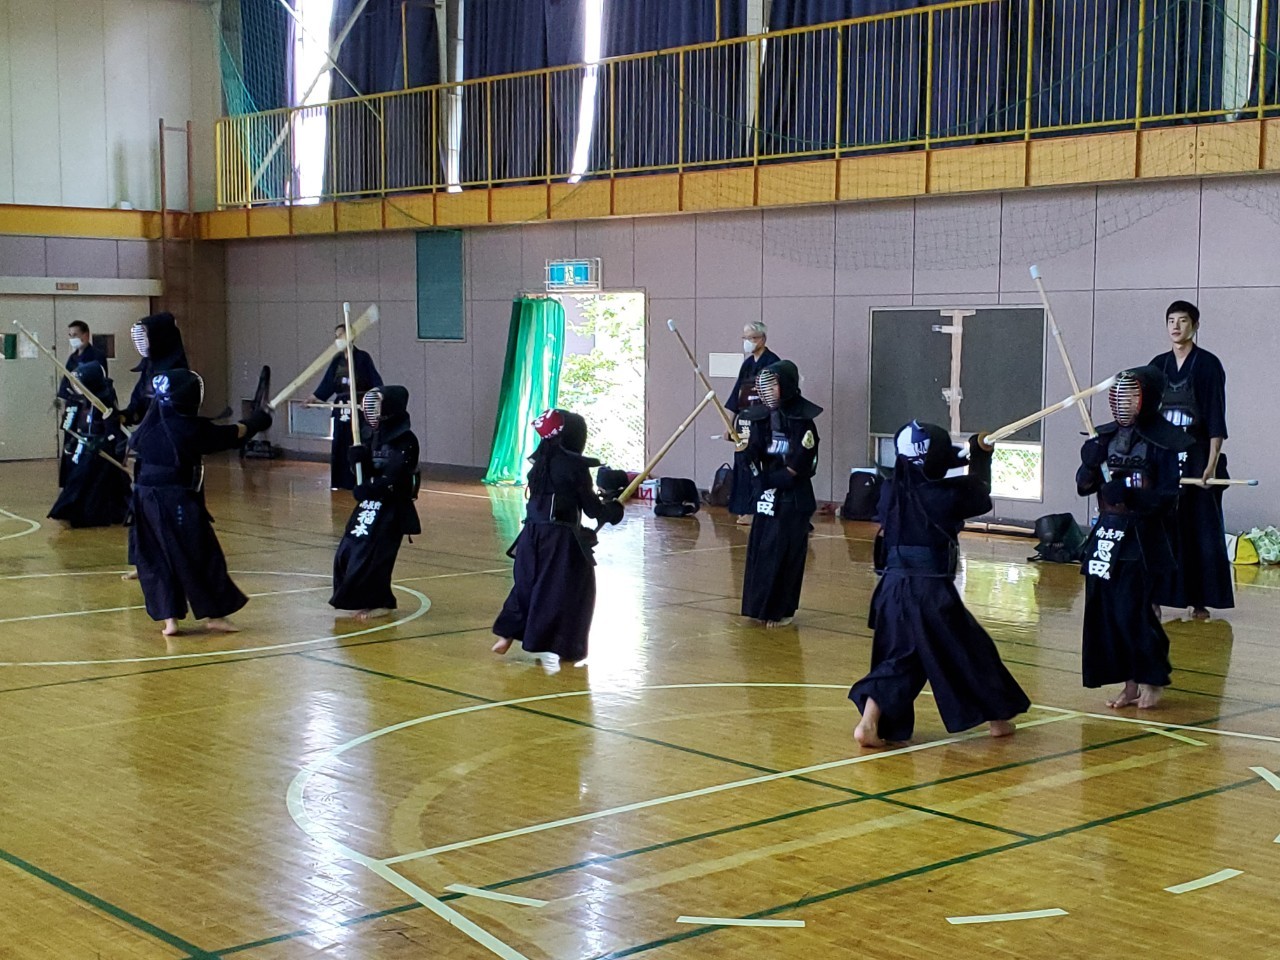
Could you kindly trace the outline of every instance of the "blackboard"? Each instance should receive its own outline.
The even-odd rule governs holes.
[[[964,435],[992,430],[1044,407],[1045,318],[1041,308],[1009,307],[977,307],[974,315],[962,318],[960,427]],[[951,382],[952,335],[933,330],[933,326],[951,326],[952,318],[941,313],[945,308],[872,309],[871,313],[870,432],[874,435],[891,435],[912,418],[950,427],[950,411],[942,392]],[[1012,442],[1041,443],[1042,424],[1036,424],[1008,438]]]

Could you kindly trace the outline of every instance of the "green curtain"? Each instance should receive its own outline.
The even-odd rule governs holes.
[[[531,425],[532,420],[543,411],[556,405],[565,338],[565,312],[561,303],[553,299],[517,298],[513,303],[501,389],[488,471],[484,478],[484,483],[523,485],[527,469],[527,460],[539,440]]]

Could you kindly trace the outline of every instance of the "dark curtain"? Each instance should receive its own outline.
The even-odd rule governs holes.
[[[839,134],[842,147],[897,143],[918,138],[922,133],[926,24],[922,17],[907,17],[840,28],[840,46],[843,52],[843,120]],[[772,38],[762,69],[762,151],[770,154],[834,150],[836,142],[835,89],[837,46],[834,30]],[[921,0],[774,0],[768,27],[772,31],[907,10],[927,5]]]
[[[240,0],[240,45],[243,80],[254,110],[265,111],[290,106],[289,94],[291,69],[290,44],[290,17],[277,0]]]
[[[752,145],[752,118],[746,115],[748,100],[748,52],[745,44],[624,61],[602,71],[600,121],[592,156],[592,169],[629,169],[726,160],[748,156]],[[607,5],[603,56],[614,57],[715,41],[717,32],[715,0],[628,0]],[[744,35],[746,25],[746,0],[720,0],[720,39]],[[683,82],[684,111],[683,152],[679,147],[681,88]],[[609,156],[611,124],[613,155]]]
[[[1153,12],[1145,43],[1143,116],[1152,116],[1222,110],[1224,98],[1223,77],[1224,37],[1227,23],[1221,0],[1149,0],[1148,7]]]
[[[558,73],[551,77],[549,125],[544,108],[547,81],[541,76],[514,78],[481,87],[465,88],[463,103],[462,179],[464,183],[493,179],[517,182],[568,171],[573,153],[583,70]],[[464,25],[464,67],[467,78],[491,77],[582,62],[583,54],[582,0],[485,0],[467,4]],[[489,157],[490,125],[493,150]],[[552,170],[546,170],[549,151]]]
[[[326,179],[328,191],[356,195],[427,186],[435,181],[436,160],[432,155],[430,95],[418,94],[336,106],[331,112],[327,156],[333,167]],[[434,10],[422,3],[405,4],[402,41],[401,0],[370,0],[348,35],[336,60],[340,71],[332,74],[331,99],[337,100],[405,89],[406,71],[409,89],[440,83],[438,35]],[[358,5],[358,0],[335,0],[330,40],[331,44]]]
[[[1259,48],[1255,54],[1255,68],[1250,87],[1251,92],[1248,105],[1256,110],[1260,103],[1264,104],[1267,114],[1273,114],[1280,109],[1280,9],[1272,2],[1268,18],[1266,36],[1262,36],[1261,7],[1253,26],[1253,35],[1258,37]]]
[[[935,37],[932,73],[935,92],[931,107],[930,137],[956,143],[972,142],[979,136],[984,143],[1000,138],[994,135],[1020,129],[1025,118],[1026,0],[1003,0],[997,3],[960,10],[943,11],[933,14]]]

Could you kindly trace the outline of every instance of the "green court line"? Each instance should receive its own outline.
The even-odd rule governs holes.
[[[876,794],[835,801],[655,843],[614,854],[606,854],[510,879],[484,885],[484,889],[497,890],[567,873],[592,866],[599,866],[666,849],[828,810],[860,803],[873,797],[880,798],[975,778],[1090,752],[1154,737],[1153,733],[1145,731],[1110,740],[1018,761],[1012,761],[992,767],[955,774],[916,784],[909,784]],[[215,951],[219,957],[309,935],[312,931],[296,930],[260,941]],[[342,921],[339,926],[347,927],[374,920],[390,915],[421,909],[421,904],[416,901]],[[1269,704],[1258,707],[1197,721],[1189,726],[1203,725],[1277,708],[1280,704]],[[437,899],[450,900],[462,895],[447,893]]]
[[[1026,847],[1134,818],[1259,783],[1258,778],[1250,778],[1192,794],[1040,835],[938,861],[892,874],[803,898],[748,914],[748,919],[763,919],[862,891],[887,885],[1017,849]],[[619,960],[719,931],[724,927],[703,926],[620,950],[597,956],[592,960]]]
[[[0,859],[18,869],[93,907],[111,917],[187,954],[190,960],[218,960],[217,956],[55,875],[7,851],[0,849]]]
[[[675,750],[708,759],[767,774],[782,773],[778,769],[746,761],[739,760],[655,738],[648,737],[522,705],[510,705],[508,709],[591,729],[596,731]],[[406,683],[488,703],[498,702],[491,699],[418,680],[304,653],[303,658],[368,674],[389,680]],[[938,811],[896,800],[885,798],[882,802],[942,818],[1027,839],[1028,834],[954,814]],[[796,776],[789,779],[867,799],[880,799],[858,789],[806,776]]]

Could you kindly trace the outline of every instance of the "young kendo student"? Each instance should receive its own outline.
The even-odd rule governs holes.
[[[1165,419],[1186,432],[1194,444],[1179,456],[1183,477],[1198,481],[1195,485],[1181,485],[1176,509],[1165,519],[1176,561],[1168,567],[1157,588],[1156,603],[1191,611],[1194,620],[1209,620],[1209,608],[1228,609],[1234,606],[1231,565],[1226,550],[1222,506],[1223,486],[1208,487],[1208,479],[1227,479],[1226,458],[1220,451],[1227,436],[1225,373],[1219,358],[1195,343],[1201,320],[1196,305],[1180,300],[1170,304],[1166,312],[1166,326],[1173,347],[1150,362],[1165,375],[1166,383],[1160,410]]]
[[[601,500],[592,484],[590,470],[600,463],[584,455],[588,427],[583,416],[558,408],[541,415],[532,423],[541,440],[532,456],[527,481],[527,508],[523,529],[508,553],[514,556],[514,584],[492,629],[498,638],[491,650],[502,656],[517,642],[528,653],[554,653],[560,660],[579,664],[586,659],[596,593],[593,551],[600,523],[616,524],[623,518],[623,505],[616,500]],[[582,526],[583,513],[598,522],[595,529]]]
[[[745,564],[741,613],[771,628],[790,624],[798,607],[806,561],[811,518],[817,507],[811,480],[817,469],[819,439],[813,419],[824,411],[801,395],[798,370],[793,362],[785,360],[770,365],[759,373],[756,386],[761,402],[742,414],[752,424],[746,452],[754,487],[754,519],[749,537]]]
[[[958,563],[958,535],[967,519],[991,511],[990,486],[992,448],[983,446],[979,436],[970,438],[967,475],[947,476],[964,464],[944,427],[912,420],[895,434],[896,458],[892,479],[882,487],[879,509],[881,529],[876,542],[876,566],[881,578],[872,596],[868,624],[874,632],[870,673],[853,685],[849,695],[862,715],[854,736],[862,747],[882,747],[888,742],[909,740],[913,733],[915,700],[928,680],[946,729],[953,734],[987,722],[993,737],[1015,733],[1014,717],[1030,708],[1030,700],[1003,664],[990,636],[967,610],[954,582]]]
[[[141,359],[132,370],[140,375],[132,391],[129,403],[120,413],[123,424],[135,425],[142,422],[154,398],[154,377],[160,373],[189,367],[180,331],[172,314],[167,311],[143,317],[131,327],[131,339]],[[128,528],[128,564],[136,568],[135,544],[136,530],[131,523]],[[126,580],[135,580],[138,576],[135,569],[122,577]]]
[[[365,620],[390,613],[397,605],[390,581],[402,538],[421,533],[421,525],[414,503],[418,493],[420,444],[412,430],[407,409],[408,391],[401,385],[375,387],[364,394],[361,411],[372,431],[368,444],[350,445],[346,452],[353,474],[358,463],[362,479],[352,489],[356,503],[334,558],[333,593],[328,603],[340,611],[350,611],[356,619]]]
[[[76,414],[63,425],[72,450],[69,468],[59,496],[48,514],[49,518],[67,522],[73,528],[105,526],[123,523],[128,512],[131,491],[129,477],[121,468],[100,454],[106,454],[122,465],[125,459],[127,438],[121,426],[115,391],[102,363],[93,361],[78,366],[72,375],[109,409],[105,417],[83,397],[74,409]]]
[[[235,425],[220,425],[198,414],[204,391],[202,379],[193,370],[173,369],[155,376],[152,401],[144,420],[130,438],[129,446],[137,459],[133,498],[135,560],[147,611],[154,621],[164,621],[163,636],[177,635],[179,622],[189,611],[212,631],[233,632],[239,628],[225,618],[247,604],[247,598],[232,581],[203,496],[203,456],[235,447],[253,435],[271,427],[271,415],[260,409]]]
[[[315,403],[332,402],[338,405],[332,409],[331,470],[331,491],[351,490],[356,483],[348,451],[352,444],[350,419],[351,377],[347,368],[346,341],[346,327],[340,324],[335,327],[335,344],[340,351],[330,363],[310,400]],[[356,369],[355,380],[357,406],[366,391],[384,384],[369,353],[353,345],[352,355]]]
[[[108,359],[105,353],[93,345],[89,327],[83,321],[72,321],[67,329],[71,352],[64,365],[68,375],[61,380],[57,396],[64,402],[63,425],[74,429],[74,423],[81,414],[80,407],[89,402],[72,388],[68,380],[81,365],[96,362],[102,366],[104,374],[108,371]],[[78,443],[70,433],[66,431],[59,463],[59,488],[65,484]]]
[[[1076,480],[1080,496],[1097,495],[1099,517],[1085,545],[1082,572],[1086,577],[1082,659],[1083,685],[1090,688],[1122,682],[1123,690],[1106,702],[1109,707],[1155,708],[1170,681],[1169,642],[1155,605],[1156,589],[1174,560],[1164,521],[1178,503],[1180,470],[1177,455],[1191,447],[1193,439],[1162,417],[1160,407],[1165,384],[1163,373],[1151,365],[1121,372],[1108,392],[1113,421],[1098,428],[1098,435],[1083,443]]]
[[[751,422],[741,415],[758,402],[757,377],[762,370],[781,359],[767,347],[767,327],[762,321],[752,321],[743,327],[743,349],[745,356],[732,391],[723,406],[735,416],[735,427],[740,437],[749,438]],[[733,479],[727,512],[737,516],[737,524],[749,525],[754,511],[754,487],[747,454],[745,450],[734,452]],[[723,439],[732,439],[727,431]]]

